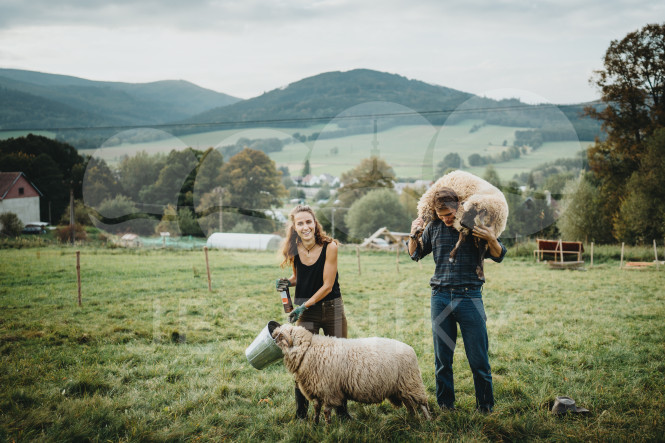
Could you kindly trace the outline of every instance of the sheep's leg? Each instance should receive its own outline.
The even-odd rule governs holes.
[[[314,408],[315,410],[315,423],[318,424],[319,422],[320,413],[322,404],[321,403],[318,399],[315,402]]]
[[[340,420],[348,420],[352,419],[351,415],[348,413],[347,404],[347,399],[344,399],[341,406],[336,407],[336,413]]]
[[[421,404],[420,406],[425,416],[428,421],[432,419],[427,405],[425,404]]]
[[[479,259],[476,270],[477,275],[480,279],[484,279],[484,260],[489,247],[487,241],[482,241],[477,239],[477,244],[479,251]]]
[[[331,422],[331,413],[332,409],[330,406],[326,405],[324,409],[324,418],[327,424],[330,424]]]
[[[458,241],[453,249],[450,253],[449,258],[449,262],[452,263],[454,262],[459,248],[466,238],[466,235],[463,230],[459,232],[459,234]]]

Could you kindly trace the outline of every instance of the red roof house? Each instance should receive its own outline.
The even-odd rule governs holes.
[[[22,172],[0,172],[0,213],[12,212],[16,214],[25,226],[31,223],[40,222],[40,198],[43,194],[32,184]]]

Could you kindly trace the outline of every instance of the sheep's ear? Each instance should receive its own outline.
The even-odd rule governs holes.
[[[483,208],[479,211],[478,215],[479,223],[485,226],[486,224],[487,226],[486,219],[487,213],[488,211],[484,208]]]
[[[277,336],[276,339],[278,346],[292,347],[292,343],[291,339],[284,334],[283,331],[280,331]]]

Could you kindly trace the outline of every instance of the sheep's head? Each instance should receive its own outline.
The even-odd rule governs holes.
[[[311,343],[312,333],[300,326],[296,326],[288,324],[284,324],[277,328],[273,331],[272,336],[276,343],[285,354],[303,345],[308,345]]]
[[[272,337],[283,352],[285,365],[290,372],[296,372],[300,366],[303,357],[311,343],[313,334],[302,327],[286,324],[274,329],[272,333]]]
[[[475,225],[487,225],[487,210],[479,204],[481,202],[475,201],[467,201],[462,204],[456,215],[456,225],[459,224],[459,230],[465,229],[468,232],[472,231]]]

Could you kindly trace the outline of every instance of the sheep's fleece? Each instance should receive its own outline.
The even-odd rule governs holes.
[[[434,206],[434,197],[436,192],[443,187],[451,188],[457,193],[461,203],[460,208],[456,214],[454,227],[460,232],[464,229],[459,222],[465,214],[475,209],[474,213],[480,213],[483,209],[487,214],[479,217],[476,222],[484,225],[493,230],[494,234],[497,238],[505,231],[508,215],[508,205],[504,194],[497,188],[483,179],[465,171],[456,170],[445,175],[437,180],[421,197],[417,207],[419,216],[423,219],[426,225],[437,218]]]
[[[313,334],[302,327],[287,324],[276,328],[272,335],[284,354],[284,363],[288,371],[292,373],[299,388],[306,397],[315,403],[315,419],[317,423],[323,405],[325,422],[330,422],[331,407],[341,407],[343,400],[348,399],[364,403],[379,403],[387,399],[396,406],[405,405],[412,413],[420,407],[427,419],[431,418],[428,407],[427,397],[414,349],[408,345],[396,340],[378,337],[354,339],[346,339]]]

